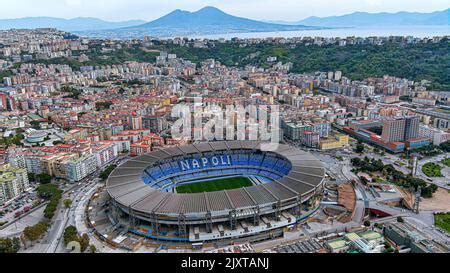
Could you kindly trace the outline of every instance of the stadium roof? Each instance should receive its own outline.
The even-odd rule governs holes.
[[[280,144],[274,152],[284,157],[291,162],[292,168],[289,174],[275,182],[245,188],[213,192],[193,194],[180,194],[163,192],[144,183],[142,178],[145,169],[156,162],[178,156],[217,151],[246,149],[259,150],[261,143],[256,141],[223,141],[175,147],[164,148],[130,160],[116,168],[111,174],[106,183],[109,195],[123,206],[139,212],[167,214],[186,214],[195,213],[218,212],[235,209],[243,209],[266,205],[295,198],[309,194],[322,184],[324,173],[324,169],[322,163],[310,154],[290,146]]]

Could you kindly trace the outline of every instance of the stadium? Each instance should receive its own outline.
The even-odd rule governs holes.
[[[119,166],[110,174],[106,184],[112,223],[125,225],[131,233],[153,239],[176,242],[199,243],[256,236],[262,239],[272,238],[282,233],[284,228],[292,226],[303,219],[319,205],[317,201],[323,192],[324,169],[322,163],[310,154],[290,146],[280,144],[275,151],[261,151],[262,143],[257,141],[220,141],[176,147],[163,148],[142,156],[134,158]]]

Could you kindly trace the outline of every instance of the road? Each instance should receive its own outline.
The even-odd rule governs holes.
[[[75,220],[76,216],[77,209],[83,198],[87,196],[94,191],[100,186],[98,178],[90,182],[82,187],[76,190],[72,198],[74,200],[72,205],[68,210],[67,208],[64,217],[64,224],[60,226],[60,229],[58,229],[58,233],[56,236],[56,240],[53,241],[51,246],[48,251],[49,252],[54,253],[58,252],[59,253],[65,252],[65,249],[63,241],[63,234],[66,227],[71,226],[76,226]]]
[[[47,249],[47,253],[53,253],[57,252],[57,251],[62,244],[61,243],[63,240],[63,236],[65,228],[71,225],[70,221],[71,217],[71,212],[78,202],[84,192],[84,189],[90,185],[92,184],[90,183],[86,185],[75,190],[75,193],[72,195],[71,193],[65,196],[65,198],[72,198],[73,202],[72,206],[70,208],[66,208],[64,213],[61,215],[63,216],[60,222],[60,224],[50,246],[48,250]]]
[[[54,217],[51,222],[51,226],[47,233],[41,241],[40,243],[36,244],[31,247],[24,250],[24,252],[31,253],[54,253],[61,249],[61,243],[63,235],[65,228],[71,224],[70,219],[72,208],[84,194],[86,189],[92,188],[94,184],[98,180],[94,180],[84,183],[80,183],[63,193],[62,200],[69,199],[74,200],[71,208],[65,208],[61,202]]]
[[[60,203],[50,224],[49,230],[39,242],[24,249],[20,252],[33,253],[45,253],[64,252],[65,250],[62,241],[64,231],[67,226],[74,225],[75,227],[76,208],[81,199],[91,190],[95,188],[99,185],[100,181],[98,177],[103,168],[101,168],[95,172],[76,184],[69,184],[65,187],[61,187],[64,192],[61,200],[70,199],[73,201],[71,208],[66,208]],[[14,221],[7,227],[3,230],[0,231],[0,236],[5,237],[19,236],[25,227],[33,225],[44,219],[43,214],[44,206],[38,210],[31,212],[21,218]],[[129,160],[130,156],[121,156],[114,161],[110,163],[119,165]]]
[[[61,215],[60,220],[58,223],[60,225],[55,226],[56,232],[51,238],[51,244],[46,253],[62,253],[67,252],[63,243],[63,234],[66,227],[71,226],[78,226],[76,220],[79,212],[82,216],[83,214],[84,207],[87,203],[86,197],[87,199],[102,183],[98,177],[101,170],[99,170],[91,175],[82,182],[78,183],[78,187],[67,192],[65,198],[64,196],[62,200],[69,198],[74,201],[70,208],[65,210]],[[118,159],[111,163],[112,164],[120,165],[129,160],[130,158],[128,155],[123,157],[119,157]],[[80,230],[77,230],[81,233],[87,233]]]
[[[447,158],[450,158],[450,153],[446,153],[434,157],[428,158],[418,161],[417,177],[421,178],[429,183],[435,184],[436,185],[447,190],[450,190],[450,167],[444,167],[442,170],[443,177],[435,177],[431,178],[426,176],[422,171],[422,167],[427,163],[437,163]],[[446,165],[441,164],[444,166]],[[432,181],[428,180],[431,179]]]

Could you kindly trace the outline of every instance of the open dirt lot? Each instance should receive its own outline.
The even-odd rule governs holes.
[[[420,204],[420,209],[423,210],[441,210],[450,211],[450,194],[447,190],[440,188],[439,188],[437,192],[433,194],[433,198],[429,199],[423,199],[421,203]]]

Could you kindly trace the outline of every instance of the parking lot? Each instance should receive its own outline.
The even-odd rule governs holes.
[[[38,197],[36,192],[32,191],[23,194],[17,198],[4,204],[0,209],[0,223],[4,223],[9,222],[19,217],[23,214],[28,212],[34,207],[38,205],[43,201]]]

